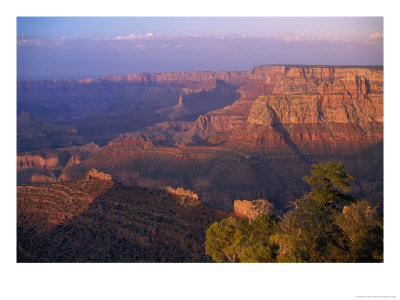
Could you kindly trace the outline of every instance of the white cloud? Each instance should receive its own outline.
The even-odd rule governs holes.
[[[371,33],[368,39],[363,42],[366,45],[374,45],[382,43],[383,41],[384,34],[382,33],[377,32],[375,33]]]
[[[277,37],[255,36],[240,34],[218,35],[203,35],[199,34],[179,35],[166,35],[149,32],[144,34],[131,34],[124,36],[120,35],[110,39],[78,39],[65,37],[49,39],[39,39],[35,37],[19,36],[17,42],[19,47],[24,46],[59,47],[63,46],[72,49],[80,49],[83,47],[87,49],[105,49],[109,48],[119,51],[134,49],[144,51],[150,49],[185,48],[186,49],[221,49],[240,46],[243,40],[243,45],[247,45],[250,43],[258,43],[259,46],[273,44],[277,42],[285,43],[298,44],[302,42],[313,43],[339,43],[344,41],[337,38],[325,39],[314,36],[302,36],[295,33],[287,32]],[[377,33],[372,33],[369,39],[357,43],[368,45],[379,44],[382,40],[383,34]]]
[[[118,36],[113,38],[113,40],[141,40],[157,38],[161,37],[161,35],[152,33],[153,32],[148,32],[150,33],[142,34],[131,34],[127,36]]]
[[[22,38],[17,41],[17,45],[20,46],[42,46],[42,42],[38,39],[34,39]]]
[[[369,39],[373,40],[376,39],[383,39],[384,35],[383,33],[378,33],[379,32],[375,33],[372,33],[369,37]]]

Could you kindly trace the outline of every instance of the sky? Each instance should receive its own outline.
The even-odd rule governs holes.
[[[257,65],[268,64],[341,65],[383,65],[383,17],[378,17],[17,17],[17,79],[58,79],[96,77],[147,72],[214,71],[221,70],[247,70]]]

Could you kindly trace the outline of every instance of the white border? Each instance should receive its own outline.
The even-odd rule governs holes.
[[[356,295],[383,296],[400,296],[398,285],[398,265],[399,259],[397,234],[399,209],[398,184],[398,142],[398,90],[399,80],[397,74],[400,70],[398,62],[398,10],[395,5],[374,1],[253,1],[182,1],[100,1],[86,2],[73,0],[68,2],[48,1],[19,1],[7,5],[1,14],[2,49],[1,62],[2,70],[1,74],[2,98],[3,111],[1,120],[2,140],[1,182],[2,190],[6,190],[1,200],[1,294],[3,299],[161,299],[169,298],[182,299],[356,299]],[[179,16],[384,16],[385,50],[385,209],[385,262],[381,264],[245,264],[240,265],[194,264],[15,264],[15,188],[16,184],[15,169],[15,108],[16,16],[44,16],[133,16],[137,15],[160,16],[164,15]]]

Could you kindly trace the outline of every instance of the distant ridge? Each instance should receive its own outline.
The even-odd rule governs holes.
[[[133,75],[140,76],[145,76],[148,74],[154,74],[158,75],[165,74],[191,73],[197,73],[202,72],[206,73],[233,72],[248,72],[243,70],[235,71],[237,70],[223,70],[211,71],[207,70],[193,71],[187,70],[189,71],[181,71],[173,72],[169,71],[161,72],[142,72],[126,74],[112,75],[85,76],[70,77],[64,78],[56,77],[58,78],[50,77],[46,78],[42,77],[28,78],[18,78],[17,82],[18,81],[70,81],[75,80],[85,82],[83,81],[100,80],[109,80],[113,78],[128,78]],[[258,65],[252,68],[267,66],[273,66],[296,67],[322,67],[345,68],[372,68],[383,69],[384,65],[332,65],[304,64],[261,64],[263,65]]]

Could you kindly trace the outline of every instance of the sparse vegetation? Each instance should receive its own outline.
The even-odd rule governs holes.
[[[301,199],[294,201],[294,208],[278,216],[266,200],[258,199],[262,206],[255,205],[257,214],[242,218],[232,217],[230,213],[219,211],[200,203],[196,193],[182,188],[167,187],[157,191],[125,186],[111,181],[85,177],[81,180],[33,187],[27,186],[18,187],[18,261],[206,261],[213,260],[219,262],[383,262],[383,228],[382,215],[378,208],[365,201],[355,201],[350,193],[350,181],[353,177],[345,172],[340,162],[312,165],[312,175],[304,178],[311,186],[310,191]]]
[[[150,190],[143,188],[127,186],[94,178],[58,184],[51,184],[34,187],[18,187],[18,262],[208,262],[212,260],[204,252],[205,231],[214,221],[227,217],[229,213],[217,210],[205,205],[199,205],[189,208],[177,204],[175,197],[162,190]],[[82,195],[88,198],[87,203],[82,201]],[[67,219],[63,216],[67,213],[71,215]],[[43,204],[37,200],[42,199]]]
[[[216,262],[348,262],[383,262],[383,226],[382,217],[377,208],[366,201],[356,201],[350,194],[350,181],[355,178],[344,171],[342,163],[329,162],[312,165],[311,175],[303,178],[311,187],[311,191],[302,198],[294,202],[296,206],[287,212],[279,219],[271,214],[262,214],[253,220],[235,218],[231,217],[214,223],[207,231],[206,240],[206,253]]]

